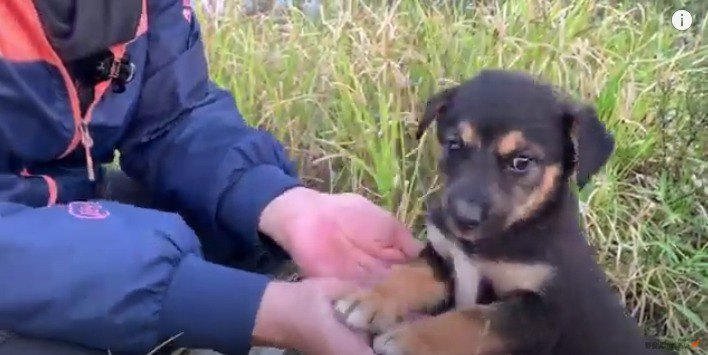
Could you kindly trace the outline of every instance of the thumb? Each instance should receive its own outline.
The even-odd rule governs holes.
[[[396,229],[394,236],[396,242],[398,246],[405,255],[409,258],[417,257],[424,248],[424,243],[414,238],[410,230],[402,225]]]

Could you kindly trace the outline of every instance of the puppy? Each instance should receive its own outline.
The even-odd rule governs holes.
[[[393,268],[385,280],[371,289],[353,293],[335,302],[335,308],[349,326],[375,333],[373,346],[376,353],[390,355],[554,354],[573,355],[629,355],[646,353],[644,339],[635,321],[625,314],[620,298],[612,291],[587,242],[580,225],[578,200],[571,189],[572,179],[581,187],[606,163],[614,148],[614,140],[599,120],[593,108],[562,97],[550,86],[522,73],[498,70],[486,70],[458,86],[437,93],[429,100],[417,134],[418,139],[433,121],[437,121],[437,139],[443,151],[438,165],[444,179],[444,189],[438,205],[427,212],[428,244],[416,260]],[[402,321],[410,312],[427,313],[434,316],[411,322]]]

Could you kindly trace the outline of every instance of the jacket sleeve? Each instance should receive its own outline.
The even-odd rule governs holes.
[[[282,145],[267,132],[248,126],[242,117],[231,94],[210,81],[199,25],[195,15],[185,17],[183,0],[151,0],[149,4],[148,57],[140,101],[126,137],[120,145],[122,169],[129,175],[144,184],[157,199],[178,210],[199,233],[206,254],[217,260],[225,261],[237,254],[245,255],[261,252],[265,249],[282,251],[267,238],[260,238],[257,228],[261,211],[273,199],[288,189],[300,184],[293,164],[289,161]]]
[[[32,337],[58,340],[111,351],[146,354],[162,342],[174,337],[176,345],[195,348],[211,348],[226,354],[248,352],[253,322],[269,278],[207,262],[201,256],[199,241],[193,231],[178,215],[105,201],[96,201],[41,208],[32,207],[0,201],[0,328]]]

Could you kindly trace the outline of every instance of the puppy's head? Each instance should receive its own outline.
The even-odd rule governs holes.
[[[555,200],[563,184],[573,177],[581,188],[606,163],[614,148],[614,140],[599,120],[592,107],[575,103],[559,97],[550,86],[522,73],[497,70],[486,70],[460,85],[435,94],[429,100],[417,133],[418,139],[433,121],[437,121],[437,139],[442,148],[439,166],[445,182],[440,207],[443,227],[457,236],[471,241],[496,234],[540,215]]]

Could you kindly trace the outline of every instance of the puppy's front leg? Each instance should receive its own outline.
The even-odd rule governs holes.
[[[533,354],[546,354],[557,338],[558,330],[555,325],[548,308],[541,296],[532,292],[520,291],[512,296],[491,305],[479,305],[463,310],[451,311],[435,317],[405,324],[374,338],[374,349],[377,354],[388,355],[491,355],[516,353]]]
[[[358,329],[376,332],[383,332],[403,320],[405,316],[412,312],[431,312],[450,301],[452,286],[452,276],[450,268],[442,257],[436,253],[431,244],[428,244],[417,259],[405,264],[394,265],[384,281],[378,284],[370,290],[363,290],[339,300],[335,303],[335,308],[349,326]]]

